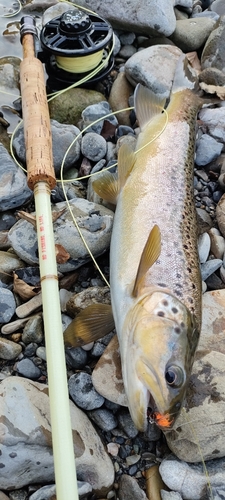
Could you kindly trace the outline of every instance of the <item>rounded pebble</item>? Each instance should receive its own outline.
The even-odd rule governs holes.
[[[12,360],[17,358],[22,351],[22,347],[21,345],[4,338],[1,338],[0,341],[0,358],[6,360]]]
[[[75,348],[70,348],[66,349],[66,361],[69,366],[70,367],[74,369],[79,369],[84,367],[87,362],[88,356],[87,357],[87,353],[82,347],[79,347]]]
[[[93,161],[98,161],[102,159],[103,159],[106,154],[107,148],[107,144],[104,138],[101,136],[93,132],[89,132],[83,136],[81,144],[81,150],[83,155],[89,159]]]
[[[28,320],[24,328],[22,336],[22,341],[26,344],[33,342],[38,344],[42,342],[43,340],[44,333],[43,328],[43,324],[42,317],[40,316],[34,316],[34,317]]]
[[[41,375],[42,374],[40,369],[35,365],[31,359],[24,358],[16,364],[16,371],[22,376],[26,378],[30,378],[30,379],[34,380],[38,379]]]
[[[10,290],[5,288],[1,288],[0,291],[0,323],[8,323],[14,314],[16,309],[16,304],[15,299],[13,294]]]
[[[117,425],[117,420],[111,411],[108,410],[103,408],[101,408],[89,412],[89,416],[98,426],[100,428],[105,431],[110,431],[116,427]]]
[[[104,402],[104,398],[94,389],[92,382],[92,377],[87,373],[82,371],[75,374],[70,377],[68,384],[69,389],[69,393],[74,402],[81,408],[87,410],[92,410],[98,408],[102,406]]]

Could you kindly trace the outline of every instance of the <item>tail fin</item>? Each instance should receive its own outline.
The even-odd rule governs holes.
[[[172,88],[172,93],[180,92],[181,91],[185,89],[198,90],[198,80],[194,73],[194,69],[192,73],[192,71],[185,54],[181,54],[181,55],[178,60],[175,72],[174,77]]]

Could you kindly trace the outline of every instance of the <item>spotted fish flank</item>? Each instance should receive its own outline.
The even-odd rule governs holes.
[[[181,55],[176,72],[170,102],[167,108],[168,122],[165,128],[165,116],[162,112],[163,103],[148,89],[138,85],[135,92],[135,108],[141,129],[135,152],[124,145],[120,147],[118,161],[118,180],[111,173],[94,182],[94,188],[103,198],[117,200],[110,251],[110,276],[112,308],[120,349],[124,385],[132,418],[137,428],[143,431],[147,425],[147,413],[164,431],[171,427],[182,405],[194,358],[201,326],[201,281],[197,249],[197,225],[193,194],[193,171],[196,115],[201,102],[193,91],[194,83],[187,77],[186,59]]]

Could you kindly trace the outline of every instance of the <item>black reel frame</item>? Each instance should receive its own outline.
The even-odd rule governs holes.
[[[47,85],[51,90],[56,91],[63,89],[87,77],[91,71],[76,73],[69,72],[57,66],[57,56],[68,58],[76,58],[89,56],[103,50],[103,56],[101,61],[94,70],[104,62],[113,46],[113,31],[111,25],[97,14],[90,14],[78,8],[68,9],[64,14],[53,19],[46,24],[41,31],[40,36],[40,42],[42,50],[38,54],[39,58],[45,65],[48,76]],[[114,64],[114,59],[112,53],[109,59],[100,71],[81,86],[88,87],[105,78],[111,70]]]

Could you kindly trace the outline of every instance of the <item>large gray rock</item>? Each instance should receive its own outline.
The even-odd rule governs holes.
[[[134,85],[138,83],[142,83],[163,98],[167,98],[169,97],[175,70],[177,62],[182,52],[177,47],[169,45],[155,45],[139,51],[130,58],[125,64],[125,73],[128,80]]]
[[[28,201],[33,195],[32,191],[28,188],[26,175],[24,173],[15,163],[4,146],[0,142],[0,157],[1,161],[0,178],[0,210],[3,211],[16,208],[22,205]]]
[[[48,392],[48,386],[18,377],[9,377],[0,382],[0,415],[1,450],[0,465],[1,470],[0,479],[0,489],[6,490],[17,489],[33,483],[54,483],[54,475]],[[70,401],[71,417],[78,479],[89,483],[94,491],[104,493],[112,485],[114,478],[114,471],[112,463],[102,444],[100,439],[86,415]]]
[[[84,237],[92,253],[96,256],[100,255],[109,248],[113,218],[113,212],[105,207],[92,203],[80,198],[74,198],[70,203],[71,210]],[[65,202],[55,204],[54,209],[57,211],[67,208],[55,222],[53,226],[55,243],[63,246],[70,255],[69,261],[58,265],[58,269],[63,272],[67,272],[78,268],[91,259],[82,241],[79,233],[73,222],[71,214]],[[25,220],[20,220],[9,230],[9,240],[16,254],[29,264],[33,265],[38,263],[38,257],[37,234],[34,226]]]
[[[168,487],[173,490],[180,493],[183,499],[194,500],[200,500],[207,497],[205,497],[206,492],[211,493],[211,498],[218,500],[224,498],[225,489],[224,485],[225,479],[224,461],[222,459],[218,460],[213,460],[206,463],[207,476],[202,464],[189,465],[183,461],[176,460],[173,456],[170,456],[162,462],[159,469],[163,480]],[[210,491],[207,490],[210,483]]]
[[[111,22],[113,26],[123,29],[136,32],[143,33],[146,35],[154,34],[157,32],[165,34],[167,36],[171,35],[175,29],[176,24],[176,20],[174,12],[174,6],[177,5],[190,8],[192,7],[192,0],[141,0],[138,2],[135,0],[124,0],[122,3],[121,0],[105,0],[103,3],[98,0],[80,0],[78,5],[91,9]]]

